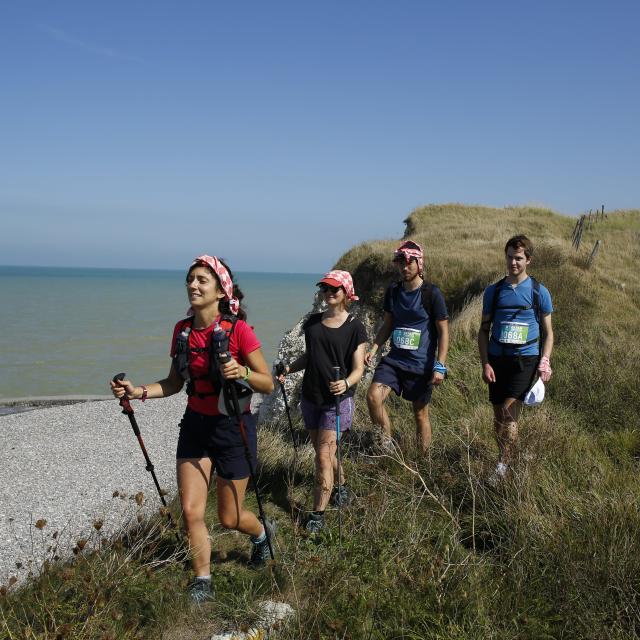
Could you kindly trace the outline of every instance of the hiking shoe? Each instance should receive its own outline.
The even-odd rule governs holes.
[[[498,462],[495,469],[489,477],[488,482],[493,487],[497,487],[499,483],[505,480],[508,470],[508,468],[506,464],[502,462]]]
[[[264,540],[257,542],[252,538],[252,547],[251,556],[248,565],[250,568],[257,569],[264,567],[267,561],[271,559],[271,555],[269,549],[269,539],[273,547],[275,540],[275,535],[277,528],[276,522],[266,518],[264,524],[264,525],[268,538],[265,536]]]
[[[319,535],[321,531],[325,526],[325,522],[324,515],[310,513],[305,525],[305,529],[310,537],[314,538]]]
[[[336,507],[344,507],[348,506],[352,503],[355,498],[355,494],[345,485],[341,485],[334,488],[331,495],[330,502],[332,506]]]
[[[211,579],[206,580],[195,578],[190,584],[188,588],[189,597],[193,604],[202,604],[206,602],[214,600],[214,594]]]

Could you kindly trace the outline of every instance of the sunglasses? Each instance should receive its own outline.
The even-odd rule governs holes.
[[[342,287],[336,287],[323,283],[319,285],[319,289],[322,293],[331,292],[332,294],[336,294],[341,288]]]

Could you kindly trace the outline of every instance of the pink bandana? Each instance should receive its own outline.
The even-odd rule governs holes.
[[[338,287],[341,286],[344,288],[347,298],[352,301],[358,300],[359,298],[355,293],[352,277],[350,273],[346,271],[334,270],[325,274],[320,282],[316,283],[319,284],[323,283]]]
[[[190,267],[201,264],[207,265],[214,271],[217,276],[225,296],[229,301],[229,307],[232,314],[236,316],[239,309],[239,300],[233,296],[233,283],[228,271],[217,257],[204,254],[195,258]],[[189,309],[189,315],[193,315],[193,310]]]
[[[414,257],[417,261],[420,274],[422,274],[424,268],[423,249],[419,244],[410,240],[402,243],[394,253],[394,261],[403,256],[407,263]]]

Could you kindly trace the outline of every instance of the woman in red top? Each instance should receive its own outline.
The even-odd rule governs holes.
[[[193,556],[192,561],[196,576],[190,587],[191,598],[198,603],[212,598],[210,567],[211,550],[209,532],[204,518],[208,492],[214,468],[216,472],[216,490],[219,521],[223,527],[236,530],[251,536],[252,545],[251,566],[262,566],[269,556],[265,525],[272,533],[276,527],[270,520],[263,524],[254,513],[245,509],[243,504],[250,473],[237,419],[221,412],[219,404],[221,380],[244,380],[253,391],[268,394],[273,390],[273,381],[253,329],[245,322],[246,314],[240,306],[242,295],[228,267],[218,258],[204,255],[195,259],[188,272],[186,282],[191,317],[175,324],[171,350],[173,360],[168,376],[164,379],[148,385],[134,386],[128,379],[111,383],[114,396],[132,399],[163,398],[179,392],[188,378],[188,406],[181,422],[177,451],[177,480],[185,525]],[[220,329],[220,324],[230,326],[228,351],[232,354],[230,360],[219,367],[219,380],[212,379],[209,367],[209,345],[214,330]],[[257,464],[257,439],[255,419],[247,410],[242,416],[253,464]],[[176,345],[181,333],[186,356],[180,357]]]

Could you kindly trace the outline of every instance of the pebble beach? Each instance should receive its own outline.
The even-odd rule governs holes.
[[[21,582],[31,572],[36,575],[44,561],[63,560],[71,556],[78,540],[87,540],[87,548],[97,545],[102,537],[112,536],[141,516],[157,511],[161,503],[130,423],[115,399],[52,406],[0,416],[4,458],[0,467],[0,584],[7,584],[13,575]],[[175,456],[179,422],[186,404],[186,396],[181,393],[169,398],[133,404],[138,425],[161,487],[167,491],[167,501],[176,495]],[[93,525],[102,522],[99,530]]]

